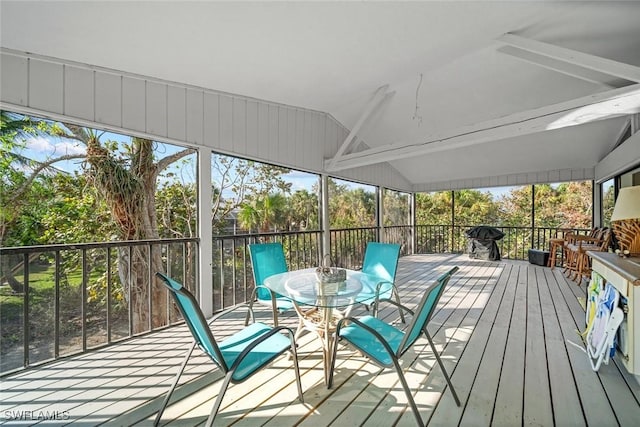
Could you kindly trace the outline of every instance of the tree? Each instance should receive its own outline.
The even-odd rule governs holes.
[[[426,193],[416,193],[416,223],[420,225],[447,225],[451,224],[451,205],[452,201],[451,196],[451,191],[440,191],[442,192]]]
[[[50,178],[56,171],[51,166],[52,162],[36,162],[20,154],[25,145],[25,139],[32,136],[55,134],[59,131],[59,127],[48,121],[34,121],[27,117],[0,110],[0,246],[29,245],[37,244],[41,230],[37,220],[46,209],[44,202],[51,197]],[[19,293],[23,291],[23,285],[14,277],[14,273],[21,265],[21,260],[15,260],[10,256],[4,256],[0,261],[0,276],[5,278],[14,292]],[[74,156],[60,156],[68,159]]]
[[[242,205],[238,215],[238,219],[242,227],[250,231],[256,230],[261,233],[275,231],[280,227],[288,230],[287,223],[287,210],[286,212],[287,201],[284,195],[280,193],[274,193],[263,196],[253,196],[249,202]]]
[[[104,137],[105,133],[72,124],[60,124],[34,118],[23,119],[21,129],[16,122],[17,116],[2,114],[2,144],[10,150],[18,143],[20,135],[32,135],[37,134],[76,142],[86,147],[86,154],[54,156],[34,167],[32,173],[19,183],[14,183],[7,198],[8,202],[15,202],[31,187],[34,180],[48,167],[59,161],[83,157],[87,182],[93,185],[103,199],[117,228],[115,235],[121,240],[159,239],[155,199],[158,177],[170,164],[195,152],[193,149],[184,149],[156,161],[153,148],[156,143],[147,139],[134,137],[128,142],[120,142]],[[149,324],[153,327],[158,327],[166,324],[166,292],[161,287],[153,286],[149,292],[147,285],[149,271],[162,271],[162,261],[160,252],[156,251],[149,256],[147,247],[136,245],[132,251],[121,250],[118,254],[118,271],[124,292],[133,308],[133,333],[145,330]],[[148,300],[156,308],[150,319]],[[146,260],[151,260],[150,266]]]
[[[290,214],[291,226],[299,230],[311,230],[319,228],[318,212],[319,208],[319,202],[317,194],[304,190],[297,190],[291,197],[289,202],[290,208]]]
[[[261,199],[271,194],[279,193],[288,194],[291,188],[291,184],[284,181],[281,176],[288,173],[289,169],[222,155],[215,154],[212,158],[212,179],[213,183],[212,200],[213,209],[212,214],[212,226],[215,234],[224,232],[227,226],[229,217],[233,212],[242,208],[246,211],[243,215],[249,215],[247,204],[256,204]],[[247,217],[248,223],[253,223]]]
[[[407,225],[409,220],[409,198],[408,194],[389,190],[384,190],[384,199],[383,203],[385,216],[384,219],[384,226]]]
[[[349,228],[370,227],[375,225],[376,221],[376,196],[374,192],[368,191],[361,187],[353,188],[350,189],[346,184],[340,184],[331,178],[329,181],[329,213],[331,221],[331,228]]]
[[[512,189],[508,194],[501,197],[499,201],[499,211],[500,225],[516,227],[527,227],[531,225],[531,211],[532,197],[531,186],[523,186]]]

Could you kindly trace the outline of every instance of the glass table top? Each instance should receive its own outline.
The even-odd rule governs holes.
[[[378,285],[380,294],[389,293],[393,284],[376,276],[353,270],[346,270],[346,281],[334,283],[319,283],[314,267],[309,269],[296,270],[271,276],[264,281],[264,285],[277,293],[288,297],[299,304],[320,307],[342,307],[360,303],[373,303]]]

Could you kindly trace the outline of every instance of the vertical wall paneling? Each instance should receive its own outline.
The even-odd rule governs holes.
[[[297,119],[296,110],[292,108],[287,108],[287,145],[287,158],[290,164],[298,164],[297,159],[298,144],[303,142],[301,141],[297,141],[296,139]]]
[[[95,113],[94,108],[95,104],[94,79],[94,72],[90,69],[75,67],[76,66],[65,65],[64,72],[64,114],[68,116],[94,121],[95,119]]]
[[[146,87],[145,80],[124,76],[122,80],[122,126],[125,128],[145,132],[147,127],[146,124]]]
[[[269,104],[268,108],[269,110],[269,137],[267,143],[267,153],[263,158],[278,158],[280,153],[278,144],[279,138],[279,125],[278,114],[279,108],[278,106]]]
[[[167,118],[167,104],[168,100],[167,91],[167,85],[163,83],[158,83],[150,81],[146,81],[146,132],[156,135],[163,136],[167,136],[168,129]]]
[[[63,114],[63,65],[37,59],[31,58],[29,66],[29,106],[38,109],[59,114]]]
[[[233,100],[231,97],[224,95],[219,95],[220,135],[220,148],[228,152],[233,151]]]
[[[119,75],[96,71],[95,74],[95,118],[96,122],[118,127],[122,127],[122,77]]]
[[[220,95],[205,92],[204,97],[204,144],[215,149],[220,148],[221,144],[220,140],[221,136],[220,125]]]
[[[246,156],[247,152],[246,141],[247,126],[246,109],[246,99],[234,97],[232,100],[232,110],[233,114],[232,121],[232,137],[233,145],[231,149],[234,152]]]
[[[328,120],[326,114],[322,117],[314,121],[316,127],[315,132],[316,137],[314,142],[315,148],[314,152],[316,156],[321,159],[322,163],[319,170],[324,170],[325,149],[326,139],[326,123]]]
[[[569,181],[572,179],[572,175],[571,170],[561,170],[560,173],[560,180],[563,181]]]
[[[56,115],[95,124],[97,128],[106,127],[120,133],[146,134],[150,137],[165,138],[192,143],[241,157],[248,156],[258,160],[321,173],[325,159],[333,155],[348,133],[347,129],[328,114],[232,95],[132,75],[122,72],[77,64],[57,59],[10,51],[1,47],[0,73],[0,99],[10,105],[23,106],[37,115]],[[391,181],[387,185],[393,188],[412,188],[401,175],[386,163],[345,171],[342,176],[379,186],[386,179]],[[593,174],[593,169],[574,172],[582,177]],[[428,183],[420,186],[435,187],[443,183]]]
[[[288,114],[287,107],[283,106],[278,106],[278,140],[276,144],[278,148],[278,158],[281,162],[286,163],[290,163],[292,159],[290,158],[290,154],[288,151],[288,146],[287,142],[288,138]]]
[[[268,155],[269,137],[269,105],[265,103],[258,103],[257,120],[258,124],[257,131],[257,152],[256,154],[258,158],[264,158]]]
[[[302,111],[303,116],[302,137],[301,151],[300,151],[302,155],[301,162],[305,167],[307,169],[317,169],[317,162],[313,162],[314,157],[314,145],[312,129],[312,125],[315,115],[308,111]]]
[[[17,105],[26,106],[28,102],[28,59],[4,53],[0,55],[0,100]]]
[[[203,144],[204,140],[203,136],[204,132],[204,95],[201,90],[187,89],[186,92],[186,141],[193,143]]]
[[[259,126],[258,119],[258,103],[253,100],[246,100],[246,154],[254,158],[259,156],[258,137]]]
[[[338,127],[333,120],[328,120],[325,122],[326,128],[324,150],[324,158],[329,158],[333,156],[338,150],[338,144],[337,140],[338,136]]]
[[[186,140],[186,89],[184,88],[171,85],[167,85],[167,136],[174,139],[181,140]]]

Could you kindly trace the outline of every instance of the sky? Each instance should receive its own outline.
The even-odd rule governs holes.
[[[40,136],[29,138],[26,142],[26,146],[20,153],[39,162],[56,156],[68,154],[85,154],[85,146],[78,142],[56,138],[50,138]],[[292,192],[299,190],[306,190],[311,192],[318,181],[318,175],[294,170],[283,176],[284,181],[292,184]],[[167,171],[177,175],[182,182],[195,182],[195,161],[193,167],[185,168],[180,164],[175,165]],[[157,157],[165,157],[185,148],[171,144],[158,142],[156,148]],[[59,162],[53,165],[57,168],[70,173],[80,170],[82,159],[77,159],[71,161]],[[490,192],[496,200],[517,187],[492,187],[477,190],[484,192]],[[110,132],[105,132],[100,139],[105,140],[109,139],[123,143],[130,141],[130,137]],[[340,184],[344,184],[352,188],[363,187],[369,191],[373,187],[348,181],[338,180]]]

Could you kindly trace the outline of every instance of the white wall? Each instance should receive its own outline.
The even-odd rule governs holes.
[[[603,182],[640,164],[640,132],[636,132],[597,164],[595,168],[595,180],[598,182]]]
[[[324,159],[332,156],[350,132],[328,114],[227,93],[185,85],[63,60],[2,49],[0,53],[0,104],[3,109],[74,122],[82,125],[169,142],[209,148],[218,152],[317,173],[323,172]],[[333,174],[340,177],[405,191],[411,191],[409,183],[395,170],[386,163]]]

